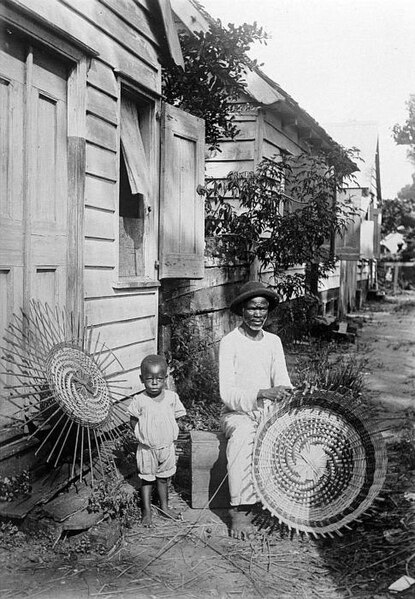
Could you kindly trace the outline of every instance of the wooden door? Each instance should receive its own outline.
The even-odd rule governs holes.
[[[29,136],[30,142],[27,149],[27,166],[28,176],[27,185],[30,219],[28,244],[27,267],[28,273],[25,291],[26,299],[30,297],[46,302],[51,306],[65,307],[66,301],[67,206],[67,157],[66,110],[66,72],[63,66],[46,54],[33,52],[33,75],[31,88],[29,92],[30,104],[28,118]]]
[[[14,311],[23,305],[24,226],[23,221],[24,208],[23,203],[23,172],[24,160],[23,147],[24,143],[23,120],[25,97],[25,57],[23,47],[12,38],[7,43],[3,36],[2,40],[0,60],[0,209],[0,336],[3,336],[4,331]]]
[[[51,56],[35,48],[31,48],[22,40],[12,36],[10,40],[2,40],[0,76],[0,120],[1,173],[2,183],[0,191],[1,214],[0,229],[0,270],[2,309],[2,330],[13,311],[26,306],[32,297],[56,305],[64,306],[66,295],[67,207],[67,149],[66,68]]]
[[[13,314],[28,308],[30,300],[34,298],[63,308],[66,300],[67,209],[67,68],[49,54],[30,46],[26,40],[7,31],[0,43],[0,233],[0,338]]]

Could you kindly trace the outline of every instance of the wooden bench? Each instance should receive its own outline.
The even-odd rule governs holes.
[[[196,431],[191,431],[190,435],[191,443],[191,504],[192,508],[229,508],[230,501],[227,474],[226,445],[227,441],[222,432]]]

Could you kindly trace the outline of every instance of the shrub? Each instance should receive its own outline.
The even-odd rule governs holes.
[[[93,512],[103,512],[107,517],[120,519],[121,524],[128,527],[138,518],[138,496],[137,492],[130,493],[123,489],[123,480],[107,479],[109,480],[101,481],[94,486],[88,501],[88,511]]]
[[[214,341],[211,332],[202,329],[194,315],[187,318],[174,318],[172,322],[171,347],[171,354],[169,358],[169,362],[179,397],[187,409],[187,415],[181,422],[184,429],[213,429],[218,427],[218,419],[221,407],[219,392],[218,367]]]
[[[309,356],[300,358],[303,363],[298,365],[296,372],[292,379],[293,384],[299,389],[303,389],[315,387],[321,389],[332,391],[355,398],[359,398],[364,390],[365,385],[364,381],[368,358],[350,354],[338,354],[338,346],[334,343],[317,343],[313,345]]]

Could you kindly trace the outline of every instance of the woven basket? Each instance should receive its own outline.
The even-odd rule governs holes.
[[[330,534],[353,521],[370,507],[383,485],[386,475],[387,462],[385,446],[381,435],[371,431],[369,425],[365,424],[362,407],[342,396],[331,392],[319,391],[305,396],[296,395],[281,404],[259,425],[255,439],[252,465],[254,485],[261,502],[276,517],[291,528],[313,534]]]
[[[95,361],[77,345],[66,342],[54,345],[48,354],[45,366],[46,373],[50,386],[55,392],[55,399],[70,418],[75,422],[91,428],[98,428],[105,424],[111,417],[113,404],[108,385],[101,371]]]

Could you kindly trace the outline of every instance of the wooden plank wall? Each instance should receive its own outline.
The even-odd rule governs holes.
[[[279,154],[281,147],[296,155],[306,149],[299,139],[295,128],[283,128],[279,115],[274,111],[256,108],[242,111],[235,117],[235,124],[240,131],[235,140],[221,140],[221,152],[208,153],[206,159],[206,176],[216,178],[225,178],[230,171],[240,172],[254,170],[262,159]],[[249,264],[235,264],[223,258],[208,258],[205,262],[205,277],[203,281],[192,284],[185,289],[180,290],[176,288],[172,296],[164,305],[170,310],[174,310],[178,313],[188,311],[211,316],[215,339],[219,338],[234,325],[233,319],[229,320],[229,313],[227,309],[239,286],[251,276]],[[272,271],[267,271],[262,274],[262,279],[265,283],[272,284]]]
[[[156,287],[116,289],[114,285],[118,279],[118,225],[119,117],[120,88],[118,75],[136,82],[150,92],[160,94],[161,82],[158,41],[151,27],[149,18],[152,6],[143,1],[122,0],[19,0],[19,4],[50,25],[61,30],[99,54],[91,60],[87,74],[86,105],[86,164],[84,222],[84,279],[85,313],[89,325],[105,344],[114,351],[122,364],[125,376],[134,391],[141,386],[138,377],[138,367],[145,354],[155,352],[157,345],[158,292]],[[117,371],[121,368],[115,362],[110,370]]]
[[[281,116],[275,111],[264,109],[262,116],[262,121],[261,125],[262,133],[262,145],[260,159],[267,157],[269,158],[280,153],[280,149],[284,149],[294,155],[298,155],[303,151],[307,151],[307,147],[299,137],[296,127],[292,126],[283,126]]]
[[[190,317],[197,316],[201,329],[207,328],[214,341],[218,342],[234,325],[235,318],[230,313],[228,309],[231,302],[234,297],[236,288],[249,279],[249,265],[233,257],[225,250],[218,248],[215,239],[209,238],[206,241],[205,268],[205,277],[201,280],[164,280],[163,285],[163,294],[160,309],[162,320],[168,322],[169,317],[180,315]],[[161,349],[168,349],[168,325],[160,333]]]
[[[119,135],[119,85],[111,66],[96,58],[92,63],[88,73],[87,96],[87,115],[85,209],[85,245],[84,249],[85,265],[85,312],[89,325],[104,344],[114,351],[122,366],[123,376],[132,393],[142,386],[139,380],[139,365],[144,355],[157,351],[157,327],[158,297],[157,288],[113,289],[118,276],[118,230],[119,226],[118,207]],[[138,7],[133,1],[106,0],[102,8],[106,18],[105,23],[122,43],[129,47],[131,60],[135,61],[139,53],[151,66],[158,79],[148,78],[148,65],[143,69],[140,64],[136,64],[133,76],[136,81],[143,82],[154,91],[159,91],[159,78],[157,56],[151,41],[155,41],[144,20],[139,20],[137,15]],[[121,370],[119,364],[113,362],[109,371],[117,372]],[[128,19],[130,28],[123,22],[121,27],[121,19]],[[110,17],[110,10],[114,11]]]

